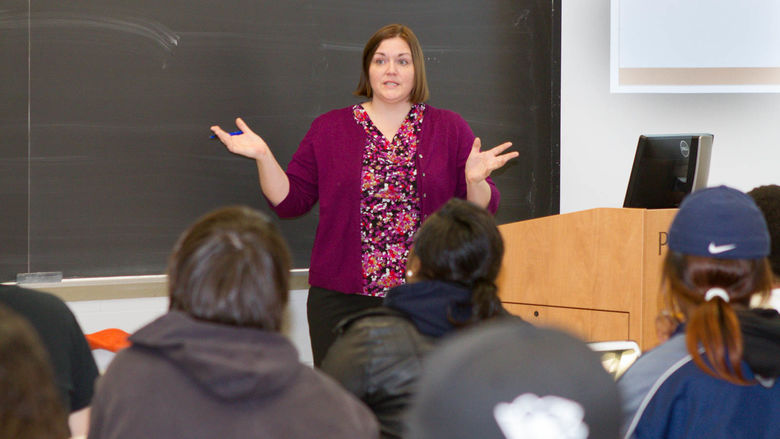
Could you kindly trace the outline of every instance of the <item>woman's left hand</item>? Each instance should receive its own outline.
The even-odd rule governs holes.
[[[502,154],[505,150],[512,146],[511,142],[506,142],[490,149],[486,151],[481,151],[481,142],[479,138],[475,138],[473,145],[465,166],[465,176],[467,184],[472,184],[479,183],[485,180],[493,171],[502,167],[511,159],[519,156],[519,153],[515,151],[504,154]]]

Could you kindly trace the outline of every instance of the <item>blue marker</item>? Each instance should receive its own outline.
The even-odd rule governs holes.
[[[240,131],[236,131],[228,133],[231,136],[239,135],[243,134],[243,132],[239,130]],[[210,139],[217,139],[217,138],[216,134],[212,134],[210,137]]]

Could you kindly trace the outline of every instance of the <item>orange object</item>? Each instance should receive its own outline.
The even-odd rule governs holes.
[[[129,334],[126,332],[117,328],[110,328],[103,330],[84,335],[86,338],[91,349],[104,349],[112,352],[116,352],[127,347],[132,343],[128,340]]]

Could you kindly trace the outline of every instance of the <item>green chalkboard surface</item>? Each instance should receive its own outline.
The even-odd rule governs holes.
[[[0,280],[14,280],[18,273],[59,271],[65,278],[163,273],[167,256],[179,233],[199,215],[226,204],[245,204],[269,210],[258,189],[254,162],[229,154],[218,141],[208,139],[212,123],[232,128],[234,117],[241,116],[267,141],[284,167],[314,119],[320,113],[359,102],[352,94],[359,76],[361,50],[368,37],[385,23],[402,22],[413,28],[424,48],[432,105],[460,112],[487,147],[510,139],[522,156],[493,177],[503,194],[497,218],[502,223],[557,213],[559,192],[559,145],[560,1],[502,0],[365,1],[239,0],[98,1],[6,0],[0,14],[0,126],[3,132],[0,149]],[[301,218],[277,221],[291,246],[296,267],[306,268],[318,218],[316,209]]]

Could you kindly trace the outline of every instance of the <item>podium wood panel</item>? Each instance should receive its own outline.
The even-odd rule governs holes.
[[[508,309],[534,323],[564,327],[589,341],[634,339],[644,350],[657,344],[653,322],[660,308],[660,268],[666,249],[666,232],[677,209],[660,210],[601,208],[507,224],[499,227],[504,238],[506,250],[502,269],[498,279],[499,293]],[[544,317],[533,315],[534,310]]]
[[[504,303],[505,308],[511,313],[520,316],[526,321],[536,325],[561,327],[587,340],[629,340],[629,314],[625,312],[604,311],[546,306],[528,305],[512,303]]]

